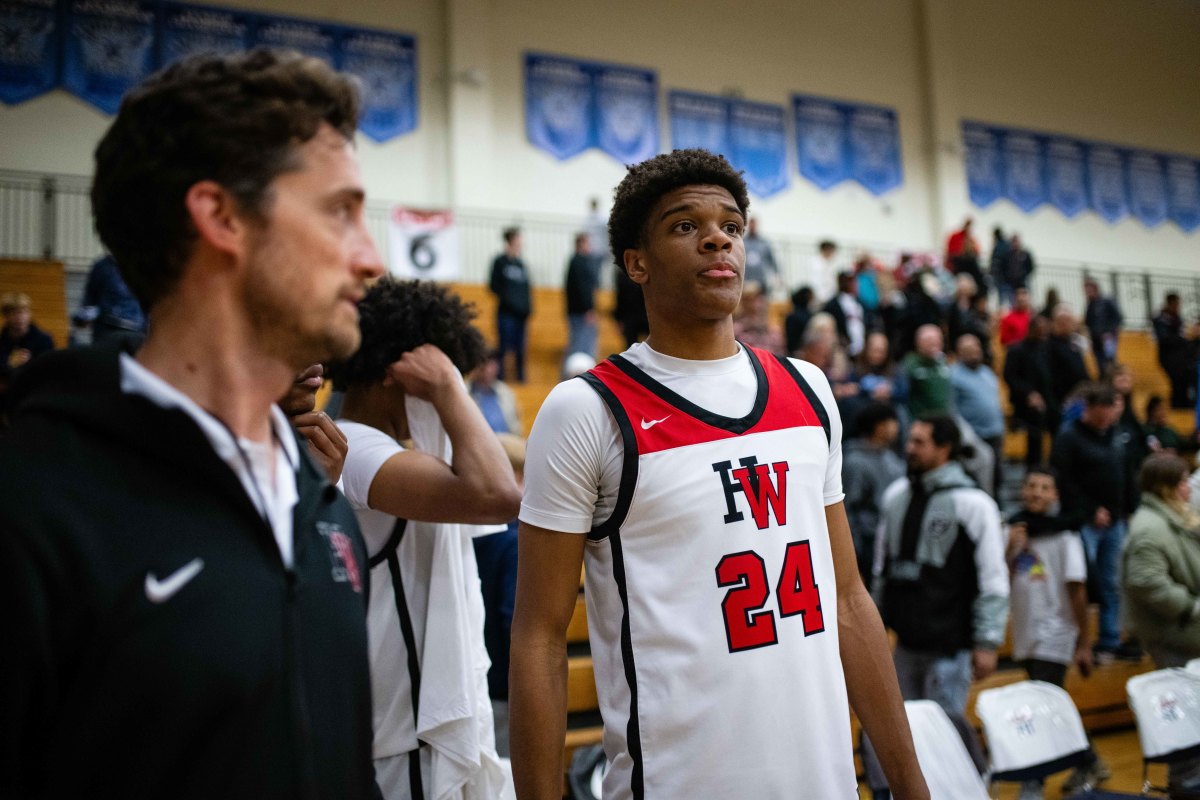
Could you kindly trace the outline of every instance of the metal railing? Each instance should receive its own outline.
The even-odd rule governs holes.
[[[0,257],[61,260],[67,267],[67,304],[71,311],[78,307],[89,264],[104,251],[93,229],[89,196],[90,180],[87,176],[0,171]],[[1048,288],[1056,287],[1062,300],[1081,312],[1085,305],[1081,280],[1090,275],[1119,302],[1129,329],[1146,329],[1168,291],[1180,294],[1187,319],[1200,317],[1200,272],[1049,259],[1038,259],[1031,287],[1039,307]],[[456,216],[459,232],[462,282],[486,283],[491,262],[502,246],[501,231],[512,224],[521,227],[526,261],[535,285],[560,287],[575,235],[582,228],[583,218],[565,215],[525,214],[496,209],[458,209]],[[817,240],[773,235],[771,239],[785,285],[796,288],[805,277],[816,248]],[[850,257],[866,251],[884,264],[895,264],[902,250],[921,250],[890,243],[839,240],[840,249]],[[388,260],[388,218],[392,202],[372,201],[367,208],[368,224],[384,258]],[[610,281],[609,269],[601,280]]]

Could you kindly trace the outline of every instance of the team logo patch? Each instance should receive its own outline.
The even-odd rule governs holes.
[[[325,540],[329,548],[332,565],[331,577],[334,582],[349,583],[354,591],[361,594],[362,590],[361,574],[351,539],[338,524],[318,521],[316,525],[318,532]]]

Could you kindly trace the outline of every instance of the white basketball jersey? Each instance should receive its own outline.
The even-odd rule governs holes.
[[[604,781],[604,800],[751,797],[825,800],[857,797],[847,697],[839,653],[835,574],[824,511],[823,492],[829,448],[828,414],[804,379],[787,360],[747,347],[758,383],[757,401],[747,417],[735,419],[707,413],[616,355],[583,377],[604,399],[621,431],[625,458],[616,509],[608,521],[588,533],[585,588],[592,654],[604,723],[604,747],[611,765]]]

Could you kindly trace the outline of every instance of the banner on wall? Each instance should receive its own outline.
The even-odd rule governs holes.
[[[790,183],[787,161],[787,139],[784,107],[682,91],[673,91],[667,94],[672,146],[676,149],[702,148],[725,156],[735,168],[742,170],[749,190],[760,197],[769,197],[787,188]]]
[[[787,137],[784,107],[776,105],[737,100],[730,103],[729,136],[732,164],[743,171],[749,190],[760,197],[769,197],[786,189],[790,183],[787,159]]]
[[[428,280],[444,282],[457,280],[461,274],[458,233],[453,213],[447,210],[423,210],[394,206],[389,218],[390,272],[398,278]]]
[[[965,164],[970,201],[978,207],[985,208],[1002,196],[1003,192],[1002,178],[1003,172],[999,135],[994,129],[980,125],[967,123],[962,126],[965,152]]]
[[[672,149],[685,149],[698,148],[725,155],[729,155],[729,101],[725,98],[695,93],[673,90],[668,93],[668,110]]]
[[[1161,156],[1142,151],[1133,151],[1128,154],[1127,160],[1129,200],[1132,215],[1147,227],[1155,227],[1163,223],[1168,217],[1168,204],[1164,164]]]
[[[360,78],[363,92],[360,130],[380,143],[417,128],[417,43],[414,36],[219,7],[157,0],[2,0],[4,13],[0,14],[0,102],[15,105],[60,86],[107,113],[116,113],[123,95],[157,68],[189,56],[204,54],[227,55],[259,46],[290,48],[323,60]]]
[[[1172,221],[1185,232],[1191,232],[1200,226],[1200,161],[1181,157],[1168,157],[1166,167],[1167,187],[1169,214]]]
[[[224,55],[242,52],[249,48],[253,17],[250,13],[218,8],[190,5],[164,5],[159,36],[159,65],[166,65],[186,57],[203,54]]]
[[[964,121],[962,129],[969,197],[974,205],[983,208],[1002,196],[1027,213],[1048,202],[1070,219],[1088,209],[1112,224],[1130,215],[1147,227],[1156,227],[1169,219],[1187,233],[1200,227],[1200,161],[1192,158],[1124,148],[1108,144]]]
[[[876,195],[881,195],[901,185],[903,178],[899,139],[898,119],[895,110],[872,105],[856,104],[803,95],[793,95],[793,113],[796,130],[797,157],[800,174],[823,190],[827,190],[850,178]]]
[[[382,142],[413,131],[417,124],[416,42],[413,36],[383,32],[345,29],[338,40],[338,68],[356,75],[360,80],[363,92],[359,129],[375,141]]]
[[[115,114],[126,91],[139,83],[152,72],[155,64],[156,4],[150,0],[71,0],[67,5],[62,82],[65,89],[108,114]]]
[[[61,33],[54,0],[15,0],[5,3],[0,20],[0,83],[0,101],[7,105],[14,105],[34,98],[54,88],[59,82],[58,61]]]
[[[657,78],[654,72],[636,68],[585,61],[553,55],[525,53],[525,111],[526,135],[531,144],[561,160],[569,159],[591,148],[598,148],[624,164],[636,163],[652,156],[658,152]]]
[[[1050,203],[1068,218],[1073,218],[1088,207],[1088,196],[1086,178],[1085,150],[1083,145],[1076,141],[1060,137],[1049,137],[1045,144],[1047,195]]]

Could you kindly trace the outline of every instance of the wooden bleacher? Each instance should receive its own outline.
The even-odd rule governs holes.
[[[66,298],[64,265],[60,262],[5,259],[0,259],[0,296],[10,291],[30,295],[33,322],[52,337],[56,347],[64,347],[68,341],[69,325]]]
[[[567,331],[561,289],[536,289],[528,334],[527,383],[513,386],[518,399],[523,423],[527,430],[543,400],[557,382]],[[587,619],[582,584],[568,632],[568,728],[565,742],[564,773],[576,748],[601,742],[601,733],[591,657],[587,652]],[[1121,662],[1096,667],[1086,680],[1073,669],[1068,672],[1066,687],[1080,711],[1085,727],[1092,732],[1132,726],[1133,718],[1126,702],[1125,683],[1130,677],[1153,668],[1148,657],[1137,663]],[[1157,364],[1155,344],[1150,333],[1123,332],[1117,358],[1132,368],[1135,378],[1134,404],[1140,417],[1146,399],[1153,394],[1169,396],[1169,384]],[[1001,651],[1001,668],[994,675],[973,685],[968,703],[968,719],[979,728],[974,712],[975,699],[981,690],[1024,680],[1025,673],[1006,659],[1012,652],[1008,644]],[[494,300],[484,285],[458,285],[456,291],[479,307],[479,327],[494,340]],[[611,294],[601,293],[600,303],[601,313],[599,351],[601,357],[624,348],[618,329],[606,312],[613,306]],[[1009,459],[1023,459],[1025,443],[1023,431],[1008,434],[1005,451]],[[1195,429],[1190,411],[1172,411],[1169,422],[1183,435]],[[1003,349],[996,343],[995,351],[1001,360],[996,366],[997,372],[1002,370]],[[772,309],[781,322],[786,309],[781,306]],[[857,741],[857,721],[852,719],[852,727]],[[1097,609],[1092,608],[1093,628]]]

